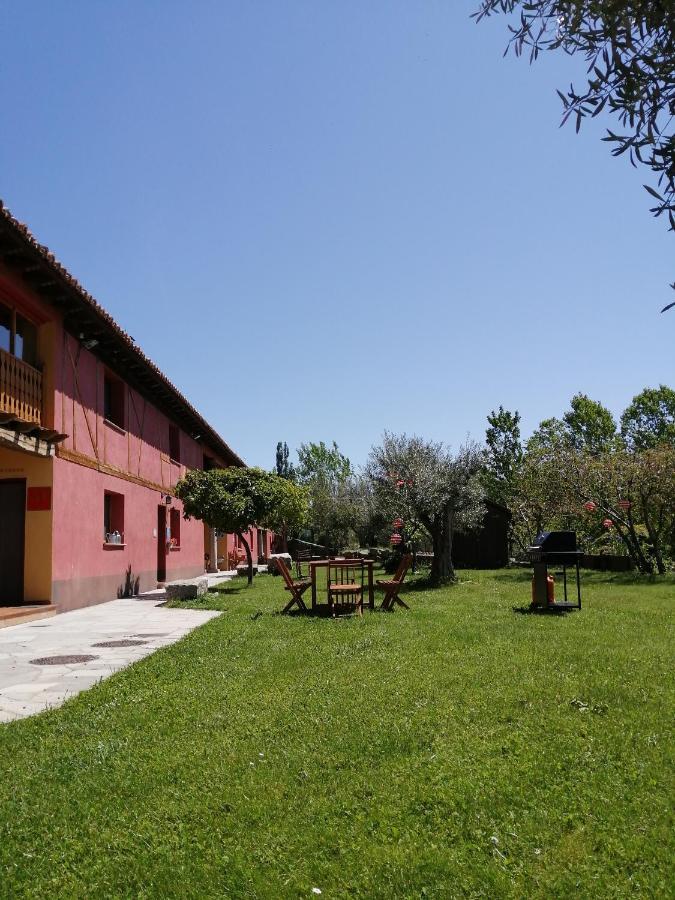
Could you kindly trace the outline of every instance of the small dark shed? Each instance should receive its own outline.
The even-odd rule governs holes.
[[[458,532],[454,533],[452,558],[454,566],[458,568],[498,568],[506,566],[509,561],[509,533],[511,514],[507,508],[486,499],[485,504],[486,510],[481,527],[471,532]]]

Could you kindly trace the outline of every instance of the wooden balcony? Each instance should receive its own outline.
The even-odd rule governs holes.
[[[23,361],[0,349],[0,413],[9,414],[25,422],[34,424],[38,426],[42,425],[42,375],[39,371]]]

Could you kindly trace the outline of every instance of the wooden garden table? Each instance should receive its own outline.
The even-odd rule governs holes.
[[[315,611],[317,603],[317,570],[321,568],[326,568],[331,564],[343,562],[347,564],[351,562],[357,562],[357,560],[343,559],[345,560],[326,559],[324,560],[313,560],[309,562],[309,566],[311,582],[312,610]],[[371,610],[375,608],[375,588],[373,574],[374,560],[367,559],[362,561],[367,570],[368,586],[368,605]]]

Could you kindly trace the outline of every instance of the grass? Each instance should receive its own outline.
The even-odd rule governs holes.
[[[0,897],[312,897],[314,887],[325,897],[672,897],[672,611],[675,583],[672,578],[652,582],[596,573],[584,575],[584,610],[562,617],[519,615],[512,609],[528,603],[529,572],[461,572],[459,584],[432,592],[413,584],[407,595],[412,610],[340,620],[276,615],[285,593],[278,579],[260,575],[251,588],[236,581],[200,603],[221,608],[224,614],[185,638],[44,715],[0,727]]]

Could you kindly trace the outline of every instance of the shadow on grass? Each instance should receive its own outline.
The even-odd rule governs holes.
[[[401,590],[401,594],[420,592],[444,590],[449,589],[465,584],[478,584],[480,581],[465,577],[470,570],[463,570],[461,578],[459,575],[453,579],[444,580],[438,584],[431,583],[427,577],[416,578],[416,580],[406,581]]]
[[[296,607],[284,614],[281,610],[276,610],[271,613],[274,616],[284,616],[297,618],[320,619],[343,619],[357,617],[357,613],[353,611],[339,613],[334,618],[327,604],[318,604],[313,610],[310,605],[306,610],[301,610]],[[372,610],[368,605],[364,605],[363,614],[364,617],[371,614],[390,614],[391,611],[383,610],[377,603],[377,597],[375,606]]]
[[[240,592],[248,587],[248,584],[241,584],[237,585],[228,583],[214,586],[209,589],[209,592],[221,595],[233,595]]]
[[[572,612],[579,611],[576,609],[570,609],[551,607],[540,607],[523,606],[519,607],[512,607],[513,612],[518,614],[525,615],[564,616]]]
[[[308,618],[313,619],[332,618],[330,611],[327,605],[319,605],[313,610],[310,605],[304,610],[296,608],[297,606],[285,613],[281,610],[275,610],[272,614],[276,616],[282,616],[294,618]]]

